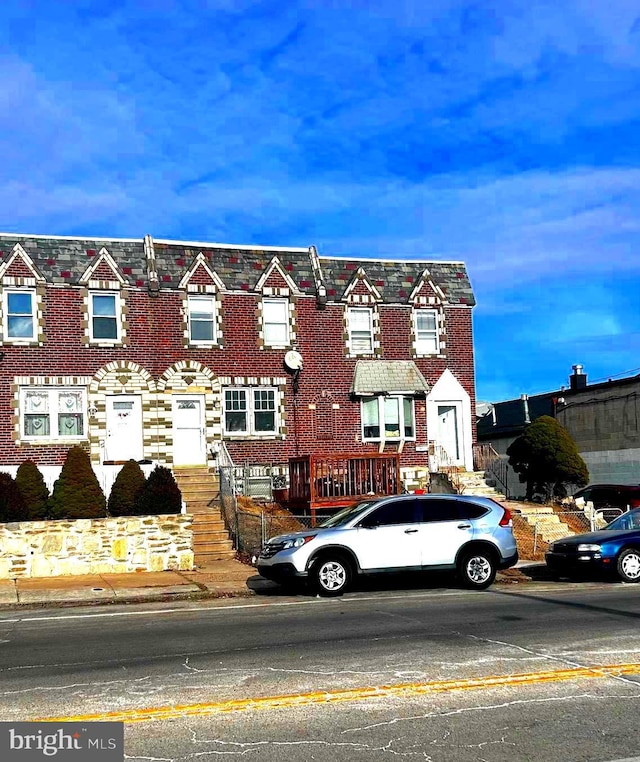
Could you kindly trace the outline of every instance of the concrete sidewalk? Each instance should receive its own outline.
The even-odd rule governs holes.
[[[171,571],[36,578],[22,578],[0,581],[0,608],[31,607],[55,607],[100,604],[127,603],[189,599],[243,597],[279,590],[279,586],[259,576],[255,568],[236,560],[218,561],[209,568],[196,571],[180,572]],[[533,581],[544,569],[544,565],[539,562],[520,561],[516,567],[498,573],[496,580],[498,584],[510,584]]]
[[[163,571],[122,574],[103,574],[40,578],[22,578],[0,581],[0,608],[12,608],[18,606],[59,606],[154,601],[173,599],[232,597],[250,596],[262,587],[267,588],[273,584],[259,577],[255,568],[235,560],[219,561],[210,569],[186,572]]]

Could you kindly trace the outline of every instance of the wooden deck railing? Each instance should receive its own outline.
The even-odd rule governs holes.
[[[399,468],[399,455],[370,453],[339,456],[325,455],[313,455],[291,458],[289,462],[289,506],[291,510],[310,510],[313,522],[317,510],[344,507],[368,496],[398,494],[401,488]]]

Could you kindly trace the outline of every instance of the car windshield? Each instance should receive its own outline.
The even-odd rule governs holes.
[[[328,528],[341,526],[348,522],[352,518],[359,514],[370,506],[374,505],[376,501],[363,501],[343,509],[319,524],[319,527]]]
[[[624,530],[635,530],[640,529],[640,511],[630,511],[618,517],[604,528],[607,530],[617,531]]]

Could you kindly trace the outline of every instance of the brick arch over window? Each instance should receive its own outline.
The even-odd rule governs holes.
[[[157,455],[153,432],[156,421],[156,385],[150,373],[137,363],[123,360],[109,362],[99,370],[94,376],[89,386],[90,444],[91,458],[93,462],[101,462],[106,434],[106,397],[112,395],[137,395],[141,397],[142,405],[143,452],[145,459],[156,459]]]
[[[205,402],[205,432],[209,465],[215,465],[215,448],[222,438],[221,403],[221,383],[213,371],[198,361],[184,360],[171,365],[161,376],[157,385],[157,417],[158,439],[162,444],[158,459],[169,464],[173,463],[173,400],[175,396],[191,394],[203,395]]]

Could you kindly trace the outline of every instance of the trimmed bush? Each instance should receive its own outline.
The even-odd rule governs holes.
[[[26,505],[14,478],[10,474],[2,472],[0,475],[0,522],[14,522],[23,521],[28,519],[28,513]]]
[[[18,468],[15,481],[24,501],[26,508],[29,520],[41,520],[47,518],[48,514],[48,506],[49,492],[47,488],[42,474],[35,463],[31,460],[26,460]]]
[[[162,466],[156,466],[147,479],[140,496],[138,512],[141,515],[149,515],[172,514],[181,512],[182,498],[181,493],[170,469]]]
[[[118,473],[111,490],[108,500],[108,511],[111,516],[125,516],[140,515],[139,504],[140,497],[146,481],[143,471],[135,460],[129,460]]]
[[[588,469],[568,431],[555,419],[549,416],[541,416],[528,426],[522,434],[508,448],[509,463],[519,476],[520,481],[526,484],[526,499],[531,500],[536,492],[541,492],[549,502],[553,497],[564,497],[567,493],[567,485],[585,486],[589,479]]]
[[[88,454],[80,446],[74,446],[69,451],[59,477],[54,484],[54,489],[49,501],[49,513],[53,519],[102,518],[106,516],[106,500],[97,478],[92,468]]]

